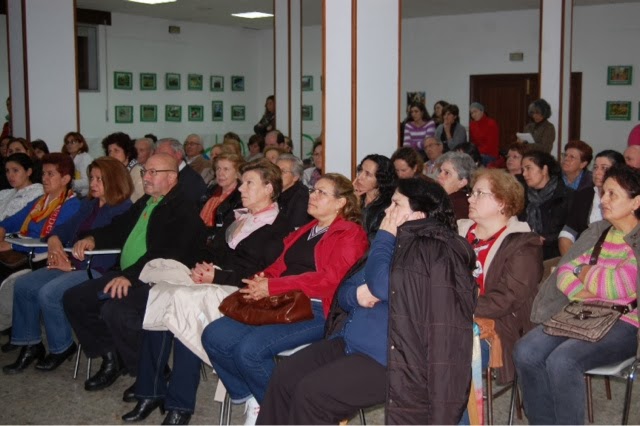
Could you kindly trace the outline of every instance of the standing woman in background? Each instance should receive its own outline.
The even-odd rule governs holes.
[[[469,109],[472,120],[469,125],[470,140],[479,150],[482,160],[482,164],[486,166],[496,160],[499,155],[499,148],[500,144],[499,129],[497,122],[486,115],[483,105],[478,102],[474,102],[470,105]]]
[[[554,125],[547,120],[552,114],[550,105],[543,99],[538,99],[530,104],[528,108],[528,114],[532,121],[526,125],[523,132],[531,134],[535,143],[527,145],[530,149],[534,149],[542,151],[546,153],[551,153],[556,134]]]
[[[410,113],[411,120],[406,123],[404,129],[403,146],[411,147],[417,151],[422,152],[423,148],[423,142],[426,137],[434,135],[435,131],[435,124],[423,103],[415,102],[410,105],[409,115]]]
[[[275,123],[275,95],[271,95],[267,97],[265,104],[265,111],[263,115],[258,124],[254,125],[254,132],[259,135],[263,137],[270,131],[274,130],[276,128]]]
[[[74,162],[75,168],[75,174],[73,182],[73,189],[83,197],[87,195],[89,190],[89,182],[87,174],[87,169],[93,160],[88,152],[89,148],[84,136],[78,132],[68,132],[64,138],[64,144],[61,151],[64,154],[70,155]]]

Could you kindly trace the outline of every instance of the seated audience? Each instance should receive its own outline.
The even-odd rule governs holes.
[[[528,148],[534,150],[539,150],[550,154],[556,137],[555,130],[555,126],[547,120],[551,115],[551,106],[543,99],[538,99],[531,103],[528,108],[528,114],[532,121],[525,126],[523,133],[530,133],[535,143],[528,143]],[[518,139],[518,142],[527,143],[526,141],[522,141]]]
[[[483,167],[482,157],[479,150],[478,150],[477,146],[470,142],[466,142],[457,146],[454,151],[466,154],[470,156],[474,162],[476,168]]]
[[[533,231],[540,235],[543,245],[543,256],[545,260],[559,256],[558,240],[559,234],[567,220],[572,199],[573,191],[565,186],[560,176],[560,168],[557,162],[550,154],[537,150],[533,150],[524,155],[522,162],[524,179],[526,183],[525,190],[525,211],[519,215],[519,219],[527,222]]]
[[[506,168],[509,173],[515,176],[522,183],[524,183],[522,176],[522,160],[524,156],[528,150],[528,145],[520,142],[515,142],[510,146],[508,152],[507,150]]]
[[[35,154],[38,159],[38,160],[42,160],[43,156],[50,153],[47,145],[46,142],[40,139],[36,139],[38,140],[32,141],[32,145]]]
[[[215,175],[215,160],[223,152],[236,153],[230,149],[230,146],[226,146],[220,143],[213,145],[210,149],[209,154],[210,158],[209,165],[201,174],[202,177],[206,185],[210,187],[216,184]]]
[[[150,138],[145,136],[136,140],[134,146],[136,150],[137,154],[137,159],[138,163],[143,167],[150,156],[154,155],[155,149],[155,144],[154,140]]]
[[[103,139],[102,146],[106,155],[116,159],[122,163],[128,169],[134,185],[134,189],[131,195],[131,201],[135,203],[139,199],[145,194],[145,190],[143,186],[143,177],[141,173],[143,169],[136,160],[137,152],[131,138],[126,134],[122,132],[117,132],[109,135]]]
[[[626,148],[623,154],[624,155],[625,163],[629,166],[638,170],[640,170],[640,145],[631,145]]]
[[[315,142],[312,149],[312,161],[313,167],[306,168],[304,172],[302,181],[304,185],[311,189],[315,187],[315,183],[320,179],[323,174],[322,168],[323,166],[323,147],[322,142]]]
[[[512,355],[515,342],[532,327],[530,320],[531,307],[543,272],[542,259],[542,245],[537,234],[533,233],[527,223],[518,221],[517,216],[524,208],[524,189],[516,179],[505,171],[494,169],[480,169],[473,177],[473,188],[469,196],[469,219],[458,220],[459,234],[467,239],[477,255],[476,266],[473,275],[478,285],[479,296],[475,312],[475,321],[480,325],[483,370],[489,365],[503,365],[498,370],[498,383],[506,384],[514,379]],[[488,336],[497,335],[498,341]],[[493,356],[501,356],[496,361]]]
[[[20,373],[37,359],[36,369],[43,371],[52,371],[76,352],[77,346],[73,340],[72,329],[66,318],[62,305],[62,297],[65,291],[87,280],[87,261],[82,262],[69,258],[63,248],[75,242],[80,234],[91,229],[97,229],[110,223],[113,218],[123,213],[131,206],[130,195],[133,189],[133,184],[129,175],[117,160],[107,157],[102,157],[93,161],[89,166],[90,191],[71,220],[56,228],[48,237],[48,267],[39,269],[17,278],[14,289],[13,320],[11,343],[22,348],[20,354],[15,362],[4,367],[3,371],[8,374]],[[93,277],[98,277],[112,267],[117,259],[117,255],[97,256],[91,265]],[[45,357],[45,350],[41,336],[41,321],[43,321],[50,353]]]
[[[38,159],[37,158],[30,142],[23,138],[13,138],[9,140],[7,148],[7,155],[18,153],[24,153],[30,156],[34,160]]]
[[[184,160],[196,173],[200,174],[208,167],[209,163],[203,156],[204,149],[202,139],[198,134],[189,134],[185,140],[184,145],[184,149],[185,153]]]
[[[426,137],[424,143],[424,149],[426,156],[426,160],[424,166],[424,174],[429,177],[435,179],[438,173],[437,161],[443,153],[449,152],[448,145],[444,143],[440,140],[433,137]]]
[[[414,102],[410,104],[409,111],[409,115],[411,119],[406,122],[404,127],[403,146],[412,148],[417,151],[421,152],[423,149],[423,142],[427,136],[433,136],[435,133],[435,124],[422,102]]]
[[[359,224],[360,214],[358,203],[351,182],[340,174],[328,173],[319,180],[310,196],[308,212],[315,219],[288,236],[284,242],[284,251],[273,264],[252,278],[242,280],[248,286],[238,291],[255,300],[296,290],[304,292],[312,301],[313,319],[294,323],[263,326],[251,326],[226,317],[215,320],[205,328],[202,337],[202,344],[219,378],[226,388],[233,402],[246,402],[247,424],[254,424],[275,365],[274,356],[283,351],[322,339],[326,316],[336,289],[347,272],[365,252],[368,246],[367,236]]]
[[[485,111],[484,105],[478,102],[472,102],[469,108],[470,115],[472,119],[469,125],[469,131],[470,141],[477,147],[482,159],[482,165],[486,166],[498,159],[499,155],[500,141],[500,133],[498,123],[492,118],[488,117]]]
[[[88,153],[89,149],[88,145],[83,135],[78,132],[68,132],[64,138],[64,143],[61,152],[68,155],[73,159],[75,167],[75,174],[73,182],[73,189],[80,195],[84,197],[87,196],[89,189],[89,179],[87,173],[87,169],[93,160],[90,154]]]
[[[6,176],[11,187],[11,189],[0,190],[0,221],[15,214],[35,199],[43,195],[43,184],[33,181],[33,171],[34,165],[33,161],[27,154],[21,153],[17,153],[8,157],[5,162]]]
[[[248,144],[248,148],[249,152],[246,157],[246,161],[250,161],[264,157],[263,152],[265,143],[263,138],[265,137],[255,134],[249,138]]]
[[[471,178],[476,169],[476,166],[471,157],[467,154],[456,152],[448,152],[440,157],[437,163],[439,171],[437,178],[437,182],[445,189],[451,200],[456,218],[456,220],[468,218],[469,210],[469,205],[467,200],[467,196]]]
[[[264,157],[274,164],[276,164],[279,156],[285,153],[285,151],[278,147],[266,147],[264,151]]]
[[[434,113],[432,117],[436,125],[437,126],[441,124],[443,124],[444,118],[444,108],[448,106],[450,104],[446,101],[442,100],[438,100],[434,105],[433,109]]]
[[[179,190],[184,194],[185,198],[195,203],[199,203],[206,190],[206,186],[201,176],[190,167],[187,167],[185,160],[185,153],[182,144],[177,140],[173,138],[163,138],[156,143],[156,153],[161,153],[169,155],[175,159],[178,165],[179,172],[178,179]]]
[[[265,138],[265,148],[274,147],[281,147],[284,143],[284,136],[278,129],[274,129],[266,133]]]
[[[327,338],[300,351],[278,365],[269,384],[258,418],[258,424],[333,424],[352,417],[358,409],[387,402],[385,424],[457,424],[466,406],[469,390],[472,345],[471,334],[476,295],[471,270],[475,256],[468,244],[455,234],[455,221],[450,202],[445,192],[437,184],[420,179],[401,179],[376,237],[365,265],[357,268],[341,285],[337,294],[338,306],[333,305],[328,326],[330,333]],[[334,315],[333,308],[344,313]],[[439,403],[446,398],[448,404]]]
[[[594,187],[587,187],[575,192],[571,206],[571,213],[561,231],[558,240],[560,255],[564,255],[578,238],[583,231],[587,229],[590,224],[602,220],[601,202],[602,192],[602,186],[604,182],[604,177],[608,169],[616,165],[624,164],[624,157],[618,152],[611,150],[606,150],[597,154],[594,162],[593,173],[593,181]]]
[[[265,111],[259,122],[254,126],[254,133],[263,137],[269,132],[276,128],[275,111],[276,113],[275,96],[271,95],[266,98],[265,105]]]
[[[448,104],[443,110],[443,123],[436,127],[435,138],[448,145],[449,150],[454,150],[459,145],[467,141],[467,135],[466,130],[462,124],[460,124],[459,114],[459,110],[457,106],[453,104]]]
[[[283,188],[278,200],[279,207],[284,216],[289,220],[293,228],[298,228],[309,222],[311,218],[307,212],[309,196],[309,191],[307,187],[303,185],[301,181],[304,168],[301,160],[290,153],[280,155],[276,164],[280,169],[282,174]]]
[[[593,150],[588,144],[580,140],[569,141],[565,146],[564,152],[562,155],[561,170],[562,168],[562,179],[565,185],[569,188],[576,191],[586,188],[593,188],[592,173],[587,169],[593,157]]]
[[[607,171],[603,187],[602,208],[604,221],[597,222],[587,229],[565,255],[560,260],[556,269],[542,285],[533,305],[532,321],[541,324],[560,311],[571,301],[599,300],[621,305],[626,305],[637,299],[638,275],[637,271],[640,207],[640,174],[626,166],[615,166]],[[572,338],[547,335],[543,330],[543,325],[538,326],[524,336],[516,345],[514,357],[519,383],[522,389],[525,411],[530,424],[585,424],[586,393],[584,375],[590,369],[620,362],[636,355],[638,326],[638,307],[633,307],[630,312],[623,315],[598,342],[589,342]],[[592,257],[595,253],[597,260],[592,265]]]
[[[423,166],[424,164],[421,155],[415,149],[408,147],[402,147],[395,151],[391,158],[391,161],[394,167],[398,179],[412,178],[423,173]]]

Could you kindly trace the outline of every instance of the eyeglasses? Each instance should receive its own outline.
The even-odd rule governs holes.
[[[288,174],[286,173],[292,174],[294,173],[290,170],[282,170],[281,168],[281,173],[284,174]]]
[[[575,160],[580,160],[580,157],[574,156],[575,155],[570,155],[566,153],[562,153],[561,156],[563,159],[567,159],[572,161]]]
[[[479,199],[485,196],[493,196],[494,194],[490,192],[485,192],[478,190],[474,191],[472,191],[468,194],[467,195],[468,198],[474,197]]]
[[[176,170],[166,169],[159,170],[155,169],[148,169],[142,168],[140,171],[140,176],[143,177],[148,173],[150,176],[155,177],[158,173],[163,172],[177,172]]]
[[[320,189],[313,188],[309,188],[308,190],[310,195],[312,195],[315,193],[321,196],[326,197],[333,196],[333,194],[330,194]]]
[[[80,144],[81,142],[79,140],[73,139],[69,139],[69,140],[64,141],[65,145],[76,144]]]

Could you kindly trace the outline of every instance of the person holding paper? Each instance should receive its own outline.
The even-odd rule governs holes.
[[[547,101],[543,99],[538,99],[530,104],[528,108],[528,114],[532,121],[525,126],[523,133],[517,133],[518,141],[529,144],[529,148],[539,150],[547,153],[551,152],[556,135],[554,125],[547,120],[551,115],[551,108]],[[530,134],[530,139],[525,134]]]

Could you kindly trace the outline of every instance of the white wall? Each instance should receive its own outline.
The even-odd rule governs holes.
[[[1,57],[0,63],[0,122],[4,123],[7,112],[5,106],[5,101],[9,95],[8,59],[7,40],[6,41],[7,22],[6,15],[0,15],[0,59]]]

